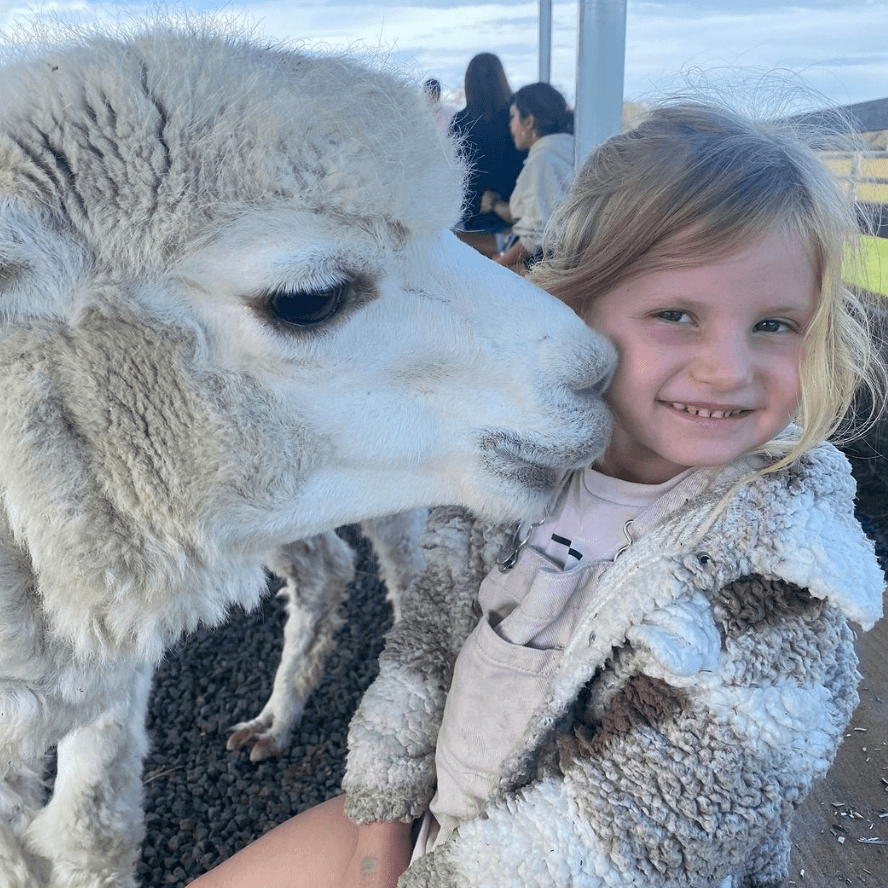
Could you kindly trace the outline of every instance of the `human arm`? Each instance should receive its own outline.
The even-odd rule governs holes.
[[[518,239],[513,245],[503,252],[499,253],[492,257],[494,261],[520,274],[526,274],[527,269],[524,261],[532,256]]]
[[[412,851],[410,822],[372,823],[356,826],[344,814],[344,797],[339,795],[295,815],[230,857],[217,867],[191,884],[195,888],[351,888],[393,888],[409,864]]]
[[[490,189],[486,189],[481,196],[480,205],[480,211],[482,214],[489,213],[493,213],[499,217],[504,222],[511,224],[515,221],[511,211],[509,202],[505,200],[496,192]]]
[[[412,851],[411,822],[396,821],[372,822],[356,826],[356,845],[346,868],[342,888],[395,888],[399,878],[409,866]]]

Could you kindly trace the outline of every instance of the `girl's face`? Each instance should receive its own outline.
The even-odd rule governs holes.
[[[818,295],[812,263],[801,241],[770,233],[733,254],[698,267],[655,271],[629,280],[596,299],[586,319],[591,326],[610,337],[619,351],[618,368],[606,398],[616,416],[612,442],[597,468],[608,475],[640,483],[660,483],[692,466],[720,466],[771,439],[788,424],[800,400],[799,368],[803,353],[803,335],[817,308]]]

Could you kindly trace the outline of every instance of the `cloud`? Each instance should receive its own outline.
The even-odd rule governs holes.
[[[758,0],[628,0],[625,93],[629,99],[657,92],[675,81],[678,72],[693,66],[712,70],[736,65],[753,72],[783,69],[823,94],[823,102],[849,103],[882,97],[888,93],[888,48],[885,40],[888,3],[884,0],[802,0],[796,4]],[[463,0],[388,0],[360,4],[354,0],[300,0],[299,5],[270,1],[217,4],[209,0],[191,0],[189,8],[241,18],[263,35],[277,39],[304,40],[318,47],[372,49],[417,77],[436,75],[449,91],[461,88],[466,65],[475,52],[492,51],[501,57],[513,88],[538,79],[538,0],[474,3]],[[552,82],[572,97],[576,66],[577,2],[553,3]],[[89,0],[57,0],[39,7],[62,18],[86,23],[112,21],[159,8],[154,4],[95,3]],[[0,25],[5,29],[35,17],[37,7],[0,1]]]
[[[852,2],[838,3],[810,1],[792,7],[732,2],[713,10],[713,3],[688,3],[673,5],[657,3],[630,4],[627,25],[627,62],[626,91],[629,96],[655,90],[687,66],[745,68],[755,71],[782,70],[793,73],[813,89],[824,93],[824,99],[841,104],[882,97],[888,93],[888,45],[885,41],[885,24],[888,19],[888,5],[884,2]]]

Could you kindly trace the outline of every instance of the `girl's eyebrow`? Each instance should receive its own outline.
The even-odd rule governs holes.
[[[712,307],[705,301],[682,293],[662,292],[657,291],[646,296],[638,297],[638,302],[645,310],[656,309],[680,309],[695,311],[704,310]]]
[[[712,303],[708,297],[701,298],[695,294],[689,294],[680,290],[672,291],[658,290],[645,294],[639,294],[634,297],[638,301],[646,304],[654,304],[663,308],[677,307],[688,308],[712,308]],[[775,296],[775,302],[765,304],[764,310],[766,314],[772,313],[776,314],[797,311],[807,311],[813,307],[806,301],[802,301],[778,303],[776,300],[783,298],[781,294]]]

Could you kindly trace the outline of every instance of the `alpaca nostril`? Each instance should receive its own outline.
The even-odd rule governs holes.
[[[575,390],[580,394],[593,394],[600,397],[607,391],[613,379],[616,363],[608,367],[593,374],[593,379],[585,385]]]
[[[563,331],[561,336],[550,336],[540,342],[540,362],[552,375],[548,381],[579,393],[590,392],[601,394],[611,382],[617,364],[617,350],[609,339],[588,327],[574,316],[570,331]]]
[[[579,395],[586,397],[593,396],[600,397],[608,388],[613,378],[617,362],[617,352],[611,341],[591,330],[589,332],[593,338],[578,358],[576,369],[568,383],[569,387]]]

